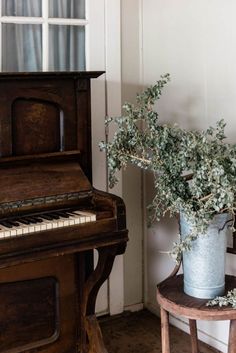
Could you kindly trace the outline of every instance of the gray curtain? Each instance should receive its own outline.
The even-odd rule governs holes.
[[[85,17],[85,1],[77,0],[49,0],[49,16],[51,17],[72,18],[77,18],[84,19]]]
[[[42,25],[12,24],[2,24],[2,35],[3,55],[2,59],[3,67],[3,71],[42,71]],[[71,26],[51,25],[49,28],[49,70],[85,70],[85,32],[84,27],[76,26]],[[85,18],[85,0],[49,0],[49,17],[72,18]],[[42,15],[41,5],[41,0],[2,0],[2,14],[6,16],[29,16],[33,17]]]

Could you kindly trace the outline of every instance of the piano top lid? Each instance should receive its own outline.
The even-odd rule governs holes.
[[[36,79],[40,79],[51,78],[55,79],[68,78],[74,78],[87,79],[96,78],[100,76],[106,72],[104,71],[41,71],[37,72],[1,72],[0,75],[0,80],[4,80],[29,79],[35,78]]]
[[[73,160],[61,161],[48,162],[50,161],[39,162],[35,161],[24,165],[12,167],[11,165],[1,168],[0,173],[0,203],[16,202],[16,201],[60,195],[74,193],[80,193],[92,191],[92,187],[88,179],[83,172],[78,162]]]

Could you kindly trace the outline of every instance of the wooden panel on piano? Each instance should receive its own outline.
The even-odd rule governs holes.
[[[64,130],[63,132],[64,120],[64,116],[58,105],[47,101],[42,101],[34,99],[25,99],[19,98],[13,102],[12,107],[12,151],[13,155],[28,155],[61,151],[64,149],[63,138]]]
[[[0,73],[0,156],[4,157],[47,153],[54,152],[76,150],[81,150],[81,167],[91,182],[92,178],[91,153],[91,130],[90,107],[90,79],[100,76],[103,72],[42,72],[38,73]]]
[[[77,304],[76,273],[74,256],[64,256],[10,267],[0,271],[0,353],[23,353],[27,352],[54,353],[65,352],[76,353],[77,338],[76,329],[78,318]]]
[[[46,126],[44,126],[44,130],[46,130],[48,125],[50,130],[53,128],[47,112],[49,101],[51,105],[57,106],[59,111],[63,112],[65,118],[64,129],[64,150],[73,150],[77,149],[77,137],[75,132],[77,131],[77,120],[76,113],[74,81],[73,78],[68,77],[67,79],[63,80],[58,77],[57,81],[47,76],[43,81],[39,79],[29,80],[29,76],[19,75],[20,77],[15,81],[10,80],[6,81],[2,81],[0,75],[0,89],[1,93],[0,98],[0,110],[2,129],[1,140],[2,144],[1,149],[2,156],[20,155],[20,151],[16,150],[19,145],[14,145],[14,143],[25,137],[18,136],[17,140],[14,140],[13,122],[15,121],[14,113],[17,113],[17,119],[25,119],[24,112],[19,116],[20,112],[16,111],[16,105],[18,100],[23,101],[23,100],[36,101],[36,100],[41,102],[40,110],[32,115],[31,118],[34,118],[34,114],[37,114],[40,119],[46,120]],[[35,134],[28,133],[27,137],[28,141],[28,146],[32,146],[32,150],[28,154],[33,154],[35,140]],[[50,146],[45,146],[44,152],[50,152]],[[37,126],[30,125],[35,129],[38,130]],[[25,135],[24,131],[18,131],[24,135]],[[57,121],[55,128],[56,130],[58,127]],[[59,145],[57,151],[60,151]],[[25,115],[30,118],[29,114]]]
[[[5,167],[0,170],[0,183],[1,187],[0,196],[0,203],[3,203],[17,201],[24,199],[39,198],[48,196],[68,194],[74,192],[80,192],[91,191],[92,189],[91,185],[82,170],[78,162],[73,161],[49,162],[45,162],[37,163],[36,161],[22,166],[11,166]]]
[[[16,349],[19,351],[34,347],[35,348],[47,344],[56,340],[59,334],[58,328],[59,318],[59,311],[57,299],[58,297],[58,284],[55,278],[44,277],[44,278],[0,284],[0,301],[1,305],[0,318],[0,351],[6,351]]]

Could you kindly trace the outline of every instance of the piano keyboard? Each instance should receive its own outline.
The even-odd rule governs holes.
[[[6,238],[19,236],[33,233],[48,230],[65,227],[81,224],[89,222],[96,221],[96,214],[89,212],[85,212],[77,210],[72,211],[57,211],[35,215],[18,217],[14,219],[10,219],[2,221],[0,221],[0,238]]]

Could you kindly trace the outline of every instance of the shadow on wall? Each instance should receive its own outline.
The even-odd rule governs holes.
[[[171,219],[167,214],[166,217],[161,219],[159,222],[154,222],[151,226],[146,228],[146,284],[147,288],[146,293],[146,303],[156,303],[156,285],[167,277],[172,271],[175,265],[174,261],[167,253],[161,253],[167,251],[172,250],[173,242],[177,240],[178,234],[178,223],[177,219],[173,217]],[[153,198],[155,195],[154,178],[151,172],[146,172],[145,176],[146,192],[146,207],[151,203]]]

